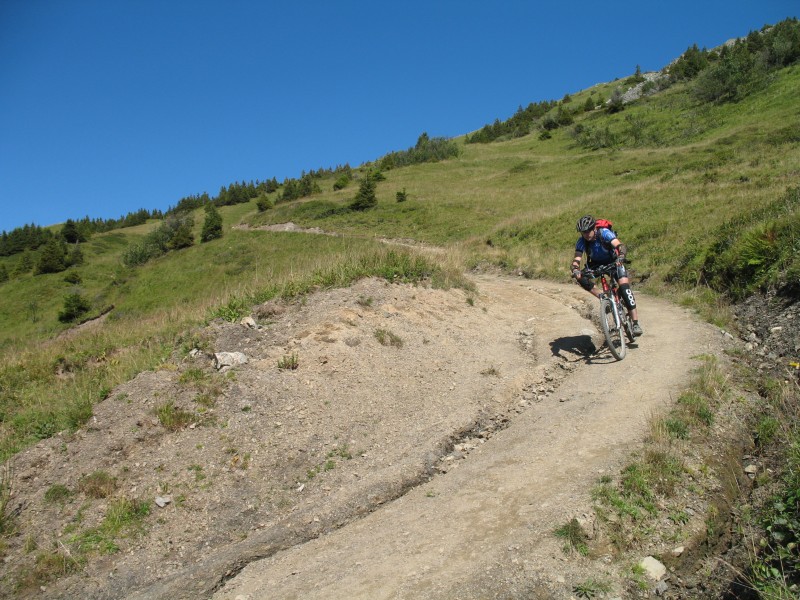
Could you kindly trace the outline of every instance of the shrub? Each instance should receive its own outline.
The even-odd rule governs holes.
[[[606,109],[609,114],[613,114],[624,110],[623,94],[620,89],[615,89],[612,93],[611,97]]]
[[[122,255],[122,261],[124,265],[130,267],[139,266],[144,264],[153,258],[160,256],[163,252],[154,244],[147,242],[143,242],[128,247]]]
[[[58,313],[58,320],[65,323],[74,321],[75,320],[89,311],[90,307],[89,303],[81,294],[76,292],[68,295],[65,297],[63,310]]]
[[[401,191],[397,191],[396,194],[396,200],[398,203],[401,202],[405,202],[407,199],[407,194],[405,188]]]
[[[81,275],[78,272],[73,270],[67,273],[64,278],[65,282],[73,284],[77,284],[81,283],[82,279]]]
[[[257,208],[259,212],[266,212],[274,207],[274,203],[269,197],[265,196],[260,196],[256,202]]]
[[[343,189],[349,184],[351,180],[351,176],[348,174],[341,174],[335,181],[333,185],[333,190],[336,191]]]

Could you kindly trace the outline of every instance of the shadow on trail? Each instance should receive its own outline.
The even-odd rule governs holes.
[[[603,363],[611,363],[617,360],[611,354],[605,344],[598,348],[589,335],[580,335],[558,338],[550,342],[551,351],[554,356],[567,359],[580,359],[584,361],[588,364]],[[638,344],[629,342],[627,346],[631,349],[638,347]]]
[[[551,351],[553,355],[562,358],[576,357],[589,361],[598,351],[590,335],[581,335],[576,336],[561,337],[550,342]]]

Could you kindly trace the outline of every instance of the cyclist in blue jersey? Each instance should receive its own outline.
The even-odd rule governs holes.
[[[624,263],[627,248],[620,241],[612,230],[606,227],[598,227],[595,219],[590,214],[579,219],[576,226],[581,235],[576,244],[574,257],[571,267],[572,275],[583,288],[599,298],[601,292],[595,288],[594,279],[585,275],[580,269],[583,253],[587,254],[587,262],[590,269],[616,262],[617,268],[616,278],[619,284],[621,298],[628,310],[633,321],[633,332],[636,337],[644,333],[638,321],[638,312],[635,298],[630,285],[630,281]]]

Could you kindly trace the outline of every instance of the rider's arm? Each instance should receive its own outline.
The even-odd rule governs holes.
[[[570,269],[573,275],[577,277],[576,272],[577,270],[579,273],[583,252],[576,251]]]
[[[617,260],[622,261],[625,257],[627,253],[627,248],[625,244],[621,243],[618,238],[614,238],[611,242],[612,247],[614,248],[617,254]]]

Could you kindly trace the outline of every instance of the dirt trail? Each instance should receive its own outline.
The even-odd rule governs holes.
[[[229,600],[301,598],[568,598],[575,583],[616,566],[609,561],[567,558],[552,530],[574,518],[590,515],[590,491],[601,473],[614,473],[644,436],[649,415],[667,404],[688,379],[698,353],[718,353],[724,337],[683,310],[654,298],[639,298],[645,335],[622,363],[612,360],[591,318],[597,302],[579,287],[486,274],[474,277],[478,292],[446,291],[367,278],[346,289],[322,291],[289,306],[260,306],[253,312],[263,328],[218,322],[205,332],[211,347],[156,372],[144,373],[113,391],[81,431],[45,440],[14,458],[18,481],[13,502],[21,507],[20,535],[11,542],[0,570],[0,591],[46,598],[215,598]],[[67,548],[100,523],[113,498],[94,499],[79,490],[81,477],[102,470],[115,478],[118,495],[148,500],[168,496],[172,502],[152,511],[141,534],[116,538],[117,553],[91,554],[82,570],[31,590],[12,587],[34,558],[27,546]],[[174,432],[165,429],[154,414],[167,399],[180,409],[197,414],[197,422]],[[223,377],[214,372],[211,352],[242,351],[250,360]],[[45,492],[58,484],[71,492],[61,504],[45,501]],[[294,354],[300,359],[298,370],[279,369],[278,362]]]
[[[254,600],[258,598],[399,598],[570,597],[571,586],[605,567],[564,557],[561,542],[551,534],[555,527],[591,512],[589,492],[601,473],[615,471],[645,433],[648,417],[668,402],[696,364],[693,355],[717,351],[720,335],[693,319],[687,311],[649,297],[641,302],[646,334],[638,348],[632,348],[624,362],[615,362],[606,354],[582,356],[588,342],[585,322],[577,318],[574,287],[485,277],[478,281],[482,296],[497,319],[495,330],[484,331],[488,340],[510,322],[520,329],[533,325],[536,354],[544,358],[555,353],[575,369],[546,400],[517,415],[509,427],[493,436],[463,460],[459,468],[416,488],[384,508],[337,531],[250,565],[213,597],[222,600]],[[509,382],[495,390],[496,395],[510,394]]]

